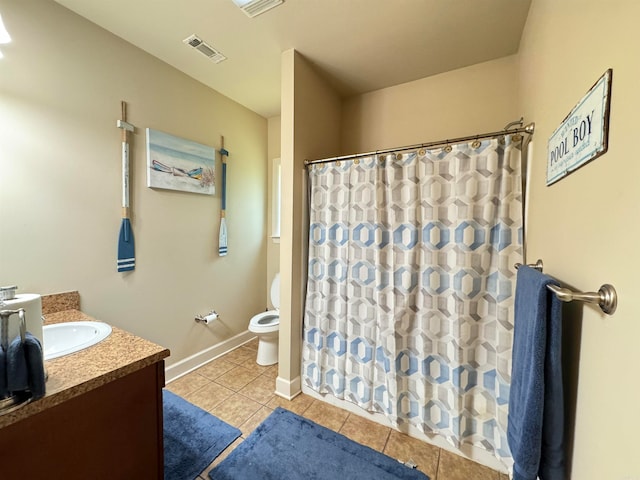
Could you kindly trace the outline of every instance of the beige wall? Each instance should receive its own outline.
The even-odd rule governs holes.
[[[546,272],[577,289],[592,291],[604,283],[612,283],[619,293],[619,308],[613,317],[607,317],[594,306],[573,307],[565,321],[569,371],[570,430],[573,438],[572,480],[610,479],[615,480],[640,478],[640,458],[637,454],[637,433],[640,429],[640,390],[637,385],[636,356],[640,327],[640,305],[637,301],[639,258],[637,254],[638,222],[640,215],[638,180],[640,173],[637,151],[640,63],[638,59],[640,3],[633,0],[600,1],[596,0],[534,0],[522,40],[520,56],[520,98],[526,118],[536,121],[530,192],[528,244],[528,261],[543,258]],[[550,187],[546,187],[546,144],[550,134],[608,67],[613,68],[611,119],[608,152]]]
[[[53,2],[42,0],[3,0],[1,13],[14,41],[2,49],[6,57],[0,61],[0,285],[17,284],[22,292],[51,293],[79,289],[84,312],[172,349],[169,365],[245,330],[252,315],[264,309],[266,269],[266,208],[267,124],[266,120]],[[146,185],[145,130],[146,126],[219,148],[220,135],[225,135],[225,147],[229,150],[228,203],[229,255],[223,258],[217,256],[220,201],[219,174],[216,196],[148,189]],[[132,141],[131,193],[136,250],[136,271],[125,274],[116,272],[117,235],[121,221],[121,166],[120,133],[115,124],[120,115],[120,99],[128,102],[130,122],[138,126]],[[195,314],[206,312],[215,307],[222,321],[207,327],[194,323]]]
[[[517,108],[517,56],[511,56],[372,92],[348,99],[344,104],[343,113],[341,147],[343,153],[364,152],[475,134],[482,132],[499,130],[512,121],[520,118],[521,113]]]
[[[273,184],[273,161],[280,158],[281,126],[281,116],[268,118],[268,157],[267,190],[268,194],[267,203],[267,264],[266,297],[267,305],[272,309],[270,294],[271,283],[276,273],[279,273],[280,264],[280,238],[275,239],[271,238],[272,233],[271,229],[272,221],[273,195],[274,197]]]
[[[279,395],[290,396],[299,392],[300,386],[301,345],[303,293],[306,282],[306,227],[305,176],[304,160],[335,155],[339,150],[341,102],[339,97],[313,69],[303,56],[294,50],[287,50],[282,55],[282,101],[281,128],[282,196],[281,252],[280,259],[281,286],[279,375],[276,386]]]

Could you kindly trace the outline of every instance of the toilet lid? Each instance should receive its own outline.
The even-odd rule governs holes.
[[[280,274],[276,273],[271,285],[270,296],[272,305],[275,309],[279,309],[280,289]]]

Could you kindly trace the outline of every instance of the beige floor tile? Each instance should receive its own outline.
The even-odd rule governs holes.
[[[269,372],[272,366],[265,366],[257,364],[255,355],[249,358],[239,365],[249,370],[257,372],[261,375]]]
[[[194,372],[193,372],[179,378],[171,383],[167,384],[166,388],[177,395],[185,397],[184,396],[202,387],[211,382],[212,381]]]
[[[257,337],[244,344],[243,347],[252,349],[257,351],[259,341]]]
[[[437,477],[438,480],[466,480],[470,479],[479,480],[499,480],[500,473],[487,467],[442,449],[440,455]]]
[[[222,420],[236,427],[238,427],[246,421],[260,409],[264,406],[242,395],[236,393],[210,410],[211,413]]]
[[[375,450],[382,452],[390,433],[391,429],[385,426],[354,414],[350,413],[339,432],[354,441],[367,446]]]
[[[215,380],[222,375],[236,367],[236,365],[230,362],[225,361],[223,358],[219,358],[210,362],[195,370],[195,372],[211,380]]]
[[[186,395],[184,398],[195,405],[209,412],[214,407],[231,397],[235,392],[225,387],[214,382],[211,382],[199,389]]]
[[[437,469],[440,449],[425,442],[408,436],[395,430],[391,430],[387,443],[383,451],[383,453],[404,463],[410,460],[417,464],[417,468],[434,480],[436,480]],[[472,480],[472,476],[465,480]],[[441,480],[438,476],[437,480]]]
[[[276,395],[267,403],[267,407],[274,409],[280,407],[288,410],[299,415],[303,415],[309,406],[314,402],[313,398],[304,394],[300,394],[292,400],[288,400],[282,397]]]
[[[275,382],[268,378],[259,375],[257,378],[246,385],[246,386],[239,390],[240,393],[257,402],[265,406],[274,396],[275,386]]]
[[[237,366],[216,379],[216,382],[235,391],[239,390],[258,377],[258,373],[249,370],[243,367]]]
[[[275,391],[276,385],[276,381],[275,379],[265,375],[261,375],[253,381],[259,384],[265,388],[272,389],[270,390]]]
[[[210,480],[208,475],[211,470],[225,459],[236,447],[242,443],[243,439],[239,437],[222,452],[199,476],[206,480]]]
[[[225,361],[240,365],[249,360],[253,358],[254,360],[256,357],[256,352],[249,348],[243,347],[239,347],[220,357]]]
[[[318,424],[335,431],[338,432],[343,425],[349,413],[347,411],[319,400],[315,400],[304,413],[304,417],[309,419]]]
[[[277,378],[278,374],[278,364],[276,364],[266,367],[266,368],[262,374],[262,375],[266,376],[275,380]]]
[[[246,439],[273,411],[273,410],[267,407],[262,407],[252,416],[239,427],[242,433],[242,437]]]

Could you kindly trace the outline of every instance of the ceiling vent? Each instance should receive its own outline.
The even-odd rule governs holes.
[[[232,0],[247,16],[252,18],[261,14],[283,3],[285,0]]]
[[[192,47],[207,57],[215,63],[219,63],[227,59],[225,56],[205,42],[196,35],[195,34],[183,40],[184,43]]]

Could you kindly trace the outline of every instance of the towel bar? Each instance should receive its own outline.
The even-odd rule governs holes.
[[[5,351],[7,350],[9,344],[8,331],[8,322],[10,317],[14,314],[18,314],[20,322],[19,331],[22,344],[25,340],[26,330],[25,309],[21,308],[16,310],[0,310],[0,344]]]
[[[602,311],[611,316],[615,311],[617,307],[617,293],[614,287],[609,284],[603,284],[597,292],[576,292],[569,289],[560,287],[556,285],[548,285],[547,287],[550,291],[554,292],[558,299],[564,302],[579,301],[587,303],[598,304]]]
[[[525,264],[529,267],[537,270],[541,272],[543,271],[543,261],[540,259],[538,259],[535,264]],[[522,264],[520,263],[515,263],[514,266],[517,270]]]
[[[9,344],[8,331],[8,325],[10,317],[14,314],[18,314],[20,323],[19,328],[21,343],[25,342],[26,328],[25,311],[23,307],[17,310],[0,310],[0,344],[6,353]],[[31,401],[32,395],[28,390],[23,392],[12,392],[7,398],[0,398],[0,415],[8,414],[25,405]]]
[[[605,314],[612,315],[617,307],[617,293],[614,287],[609,284],[603,284],[597,292],[578,292],[555,285],[548,285],[547,288],[555,294],[559,300],[564,302],[579,301],[598,305]],[[531,268],[533,268],[541,272],[543,271],[543,262],[539,258],[535,264],[526,264]],[[517,263],[513,266],[517,269],[523,264]]]

